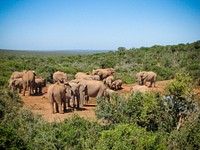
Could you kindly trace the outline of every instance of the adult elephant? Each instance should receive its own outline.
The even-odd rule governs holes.
[[[54,84],[56,82],[62,83],[67,82],[67,74],[63,72],[59,71],[55,72],[54,72],[53,76],[53,80]]]
[[[89,73],[83,72],[77,72],[75,76],[76,79],[78,79],[82,77],[80,76],[89,75]]]
[[[70,88],[68,83],[62,83],[56,82],[56,83],[49,86],[47,91],[48,97],[51,107],[51,112],[54,113],[58,112],[62,114],[66,111],[66,95],[68,91],[69,87]],[[55,105],[56,111],[54,108],[54,103]]]
[[[76,80],[72,80],[70,81],[69,82],[70,87],[69,91],[66,96],[67,97],[67,101],[69,108],[70,106],[70,99],[72,99],[73,107],[76,108],[74,107],[80,108],[80,95],[79,90],[80,84],[77,83],[80,81]],[[76,104],[75,102],[76,100]]]
[[[93,97],[94,99],[95,97],[98,98],[104,96],[105,96],[106,87],[101,81],[91,80],[79,80],[78,82],[79,88],[80,100],[80,104],[81,106],[85,104],[85,98]]]
[[[146,85],[146,82],[150,82],[149,88],[150,86],[151,88],[153,84],[154,88],[155,86],[157,75],[155,72],[150,71],[146,72],[148,71],[144,71],[142,72],[138,72],[140,73],[136,74],[136,77],[138,81],[139,85]]]
[[[42,88],[46,86],[46,80],[44,78],[38,77],[40,78],[36,78],[35,81],[34,85],[35,93],[37,94],[39,94],[37,93],[42,94]]]
[[[22,77],[23,89],[23,96],[25,96],[25,91],[27,87],[28,89],[28,94],[30,97],[32,90],[33,92],[33,88],[34,86],[36,73],[34,71],[30,70],[24,72]]]
[[[100,80],[100,77],[97,75],[95,75],[87,73],[82,72],[78,72],[77,74],[76,72],[75,79],[79,79],[92,80]]]
[[[20,72],[18,71],[14,71],[11,76],[9,80],[20,78],[22,78],[23,74],[25,71]]]
[[[142,74],[144,74],[140,71],[141,72],[137,73],[135,77],[136,77],[136,81],[138,82],[138,85],[143,85],[142,80]]]
[[[23,85],[22,78],[17,78],[15,79],[11,79],[9,82],[9,87],[12,91],[15,90],[17,90],[20,94],[23,88]]]
[[[105,69],[97,69],[92,71],[93,76],[94,75],[98,75],[100,78],[102,80],[113,74],[115,71],[113,68],[107,68]]]

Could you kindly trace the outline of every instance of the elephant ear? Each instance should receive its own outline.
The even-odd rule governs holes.
[[[141,78],[143,79],[147,78],[148,75],[147,72],[143,72]]]
[[[34,75],[35,76],[36,76],[36,72],[34,71],[32,71]]]

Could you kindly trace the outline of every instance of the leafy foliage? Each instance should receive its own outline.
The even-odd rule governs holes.
[[[102,131],[97,145],[97,149],[105,150],[110,149],[115,149],[119,150],[124,149],[122,150],[136,149],[140,150],[153,149],[157,148],[166,149],[166,146],[164,146],[160,143],[161,139],[157,138],[159,137],[158,134],[155,134],[151,132],[147,132],[144,128],[138,127],[137,125],[131,124],[119,124],[115,126],[114,129],[103,131]]]
[[[0,141],[0,149],[97,149],[199,149],[200,134],[199,98],[194,95],[192,89],[192,84],[199,80],[200,68],[200,57],[199,53],[200,49],[199,41],[189,44],[184,44],[164,46],[157,45],[150,47],[133,48],[128,50],[124,47],[119,47],[117,51],[111,51],[104,53],[100,53],[85,55],[57,55],[53,53],[37,52],[37,54],[29,53],[20,52],[17,56],[13,51],[6,54],[1,52],[0,58]],[[10,92],[7,88],[8,80],[13,71],[21,71],[27,69],[35,70],[38,76],[45,77],[48,82],[52,82],[52,73],[58,70],[66,72],[72,79],[77,71],[90,72],[94,69],[112,67],[116,70],[115,77],[123,80],[124,83],[135,83],[135,73],[143,70],[148,71],[155,71],[158,75],[158,80],[169,79],[174,79],[166,88],[164,94],[154,93],[145,93],[147,94],[138,93],[130,95],[121,95],[113,94],[111,97],[112,101],[108,102],[102,98],[98,100],[98,105],[96,109],[96,115],[101,120],[100,123],[88,121],[78,116],[75,116],[62,122],[47,122],[40,116],[34,114],[29,110],[21,109],[22,102],[16,92]],[[182,127],[178,131],[176,128],[179,121],[180,114],[184,116],[184,122]]]

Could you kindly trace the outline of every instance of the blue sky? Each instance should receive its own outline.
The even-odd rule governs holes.
[[[119,47],[122,46],[127,48],[158,45],[170,45],[182,43],[191,43],[200,40],[200,0],[0,0],[0,49],[36,50],[115,50]]]

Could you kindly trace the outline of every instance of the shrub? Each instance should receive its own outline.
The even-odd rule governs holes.
[[[136,93],[136,94],[131,95],[127,98],[124,97],[126,96],[114,94],[111,96],[112,102],[110,103],[103,99],[100,99],[97,101],[98,105],[96,111],[96,113],[97,117],[105,120],[112,124],[121,123],[133,123],[133,122],[143,127],[147,128],[147,130],[156,130],[158,129],[159,117],[160,117],[159,112],[160,109],[158,103],[160,99],[160,98],[159,94],[155,95],[154,95],[150,93],[144,94],[140,93]]]
[[[193,93],[192,91],[192,87],[191,83],[192,79],[186,74],[176,74],[175,79],[175,80],[170,83],[166,86],[165,93],[166,96],[163,97],[165,114],[163,114],[164,120],[165,120],[163,124],[166,131],[167,130],[169,132],[173,130],[178,124],[180,116],[186,117],[188,115],[196,110],[195,106],[196,106],[195,102],[195,98]]]
[[[118,124],[112,129],[103,131],[99,134],[101,135],[99,139],[96,147],[98,147],[95,149],[108,150],[106,149],[111,149],[122,150],[120,149],[127,150],[134,149],[138,150],[155,149],[155,148],[166,149],[166,147],[163,142],[162,144],[161,142],[165,141],[162,137],[162,141],[161,138],[160,140],[158,134],[154,134],[153,132],[148,132],[143,128],[136,126],[138,125],[132,124]]]
[[[187,117],[182,128],[178,131],[174,131],[172,132],[168,141],[168,149],[183,149],[192,150],[196,150],[200,149],[200,114],[199,112],[197,112],[191,115],[192,116]]]

